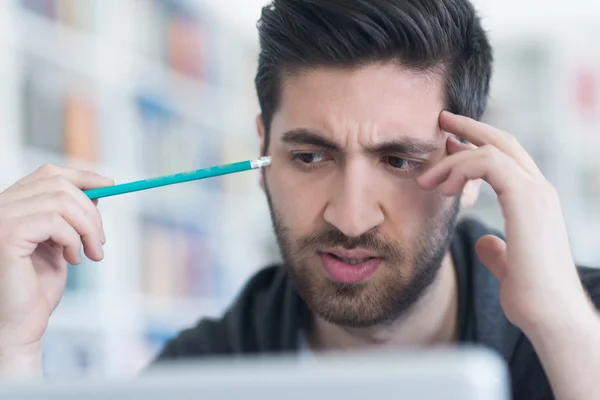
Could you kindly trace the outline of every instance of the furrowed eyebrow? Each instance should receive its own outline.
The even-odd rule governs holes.
[[[369,148],[368,151],[372,153],[393,153],[414,156],[419,156],[434,152],[439,150],[439,145],[434,142],[427,141],[410,138],[403,138],[400,139],[388,141],[375,145]]]
[[[439,145],[434,142],[427,141],[411,138],[403,138],[392,140],[369,146],[366,150],[370,153],[387,154],[391,153],[400,154],[411,156],[418,156],[434,152],[439,150]],[[321,148],[330,151],[340,151],[340,146],[334,142],[321,136],[320,134],[302,128],[289,131],[282,135],[282,142],[290,144],[305,145],[309,145]]]
[[[339,150],[339,146],[333,142],[314,132],[304,129],[295,129],[297,130],[288,131],[282,135],[282,141],[285,143],[303,145],[310,145],[322,148],[330,151],[334,151]]]

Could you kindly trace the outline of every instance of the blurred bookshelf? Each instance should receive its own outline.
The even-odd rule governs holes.
[[[202,1],[180,0],[12,0],[0,3],[0,125],[3,166],[0,181],[3,188],[46,163],[94,170],[121,182],[258,157],[259,148],[254,122],[257,109],[253,85],[257,46],[206,11]],[[101,200],[100,205],[108,241],[105,247],[105,259],[97,264],[86,259],[80,266],[70,266],[65,296],[52,317],[44,345],[44,366],[47,375],[99,374],[120,375],[134,373],[143,368],[168,339],[203,316],[218,315],[231,302],[249,275],[278,256],[273,251],[268,212],[258,184],[258,174],[247,173]]]
[[[543,174],[558,190],[575,260],[578,264],[594,267],[600,267],[600,173],[600,49],[593,44],[598,32],[596,27],[582,25],[575,29],[556,30],[551,26],[525,32],[506,30],[503,34],[492,32],[495,55],[494,76],[491,89],[491,97],[483,121],[513,134],[534,159]],[[504,220],[495,194],[488,185],[484,185],[477,205],[466,213],[477,216],[500,230],[504,230]]]

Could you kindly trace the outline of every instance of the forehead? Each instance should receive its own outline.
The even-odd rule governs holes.
[[[443,83],[441,74],[411,70],[394,63],[385,63],[352,68],[332,68],[318,67],[287,75],[283,78],[279,108],[273,117],[273,131],[300,128],[308,128],[331,133],[346,129],[364,129],[375,130],[382,134],[386,132],[414,136],[433,135],[438,131],[438,117],[444,106]]]

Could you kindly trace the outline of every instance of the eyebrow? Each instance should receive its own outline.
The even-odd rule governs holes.
[[[390,140],[370,146],[367,151],[371,153],[394,153],[415,156],[427,154],[439,150],[439,145],[434,142],[405,137],[400,139]],[[300,145],[309,145],[321,148],[330,151],[341,151],[340,147],[334,142],[326,138],[315,132],[304,129],[295,129],[284,133],[281,140],[285,143]]]

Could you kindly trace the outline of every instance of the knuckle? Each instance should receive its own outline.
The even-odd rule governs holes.
[[[57,175],[59,172],[59,167],[53,164],[45,164],[41,166],[40,166],[37,171],[41,176],[46,177],[51,177]]]
[[[520,147],[521,145],[518,139],[514,135],[507,133],[505,133],[505,138],[508,143],[509,146],[514,147]]]
[[[62,217],[60,213],[55,211],[45,213],[45,217],[49,224],[53,226],[55,226],[61,223],[62,221]]]
[[[59,205],[64,206],[68,206],[65,208],[70,209],[74,202],[74,200],[70,193],[67,190],[61,189],[60,189],[52,194],[53,200],[57,202]]]
[[[89,170],[81,169],[83,170],[77,170],[75,171],[78,176],[83,180],[89,182],[93,182],[97,181],[102,178],[100,175],[93,171]]]
[[[84,179],[89,180],[96,180],[100,177],[96,172],[89,170],[80,170],[79,173]]]
[[[489,161],[490,162],[496,162],[500,160],[501,154],[500,150],[494,146],[489,144],[483,146],[482,149],[485,159]]]
[[[61,175],[56,175],[51,178],[51,182],[54,189],[59,189],[65,191],[70,190],[72,186],[72,183],[65,177]]]
[[[52,208],[57,215],[62,215],[70,217],[72,219],[77,218],[78,213],[76,208],[78,207],[77,203],[71,194],[66,191],[60,190],[55,192],[50,195],[51,201],[55,204]]]

